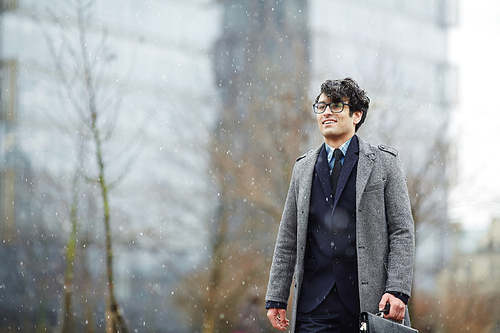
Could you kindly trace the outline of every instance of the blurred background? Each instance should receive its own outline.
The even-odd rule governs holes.
[[[251,0],[1,0],[0,25],[0,332],[271,332],[264,299],[277,229],[295,158],[322,143],[311,107],[322,81],[352,76],[372,99],[367,120],[357,134],[374,144],[383,143],[397,148],[404,163],[416,228],[417,253],[411,309],[412,325],[422,332],[500,332],[500,177],[496,170],[499,115],[495,103],[498,86],[500,49],[496,46],[500,31],[500,4],[495,0]]]

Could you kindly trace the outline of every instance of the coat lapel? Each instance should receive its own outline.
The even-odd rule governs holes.
[[[301,166],[297,171],[300,184],[299,186],[301,190],[300,192],[304,194],[298,198],[297,206],[298,204],[297,211],[303,212],[301,216],[298,220],[299,224],[299,229],[303,228],[302,232],[303,238],[302,240],[305,245],[305,237],[307,233],[307,226],[310,204],[311,192],[313,179],[313,175],[315,171],[315,166],[316,164],[323,146],[324,145],[320,145],[316,150],[312,151],[306,155],[303,162]]]
[[[356,207],[359,207],[360,201],[368,180],[373,168],[375,157],[375,153],[370,145],[363,140],[359,138],[359,156],[357,172],[356,187]]]

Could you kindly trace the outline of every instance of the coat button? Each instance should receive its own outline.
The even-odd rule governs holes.
[[[340,260],[337,258],[335,258],[334,261],[335,264],[339,264]]]
[[[336,229],[333,230],[333,235],[338,235],[339,233],[340,232]]]

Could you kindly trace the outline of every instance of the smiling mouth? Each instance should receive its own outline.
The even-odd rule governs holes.
[[[333,120],[327,120],[323,122],[323,125],[329,125],[335,123],[335,121]]]

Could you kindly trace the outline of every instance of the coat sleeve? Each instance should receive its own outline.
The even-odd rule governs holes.
[[[287,304],[290,293],[290,289],[293,278],[297,255],[297,209],[298,179],[296,169],[296,163],[292,174],[292,178],[285,203],[277,237],[271,268],[266,296],[266,301],[273,301]]]
[[[386,291],[400,292],[411,297],[411,289],[413,274],[414,254],[415,250],[414,229],[414,225],[406,181],[401,162],[397,154],[385,154],[389,159],[389,163],[387,171],[387,181],[385,191],[385,203],[389,244]]]

